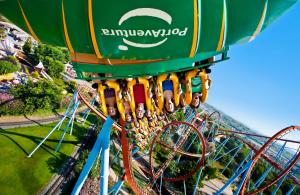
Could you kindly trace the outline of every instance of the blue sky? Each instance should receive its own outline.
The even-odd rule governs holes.
[[[270,136],[285,127],[292,125],[300,125],[300,4],[299,2],[268,28],[264,31],[252,42],[231,47],[229,52],[230,60],[218,64],[213,67],[211,77],[213,81],[212,87],[209,94],[208,103],[219,109],[253,129]]]

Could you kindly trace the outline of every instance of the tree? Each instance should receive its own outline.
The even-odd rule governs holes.
[[[41,44],[36,47],[35,47],[32,55],[31,56],[35,64],[39,63],[39,61],[43,62],[44,65],[48,73],[51,77],[57,78],[61,78],[61,73],[63,72],[64,68],[64,63],[65,63],[70,60],[69,54],[67,50],[63,48],[51,46],[49,45]]]
[[[43,62],[48,74],[52,77],[57,78],[61,78],[61,74],[64,70],[64,64],[57,60],[55,60],[52,58],[47,56],[45,57]]]
[[[206,176],[207,174],[208,180],[209,180],[217,178],[217,168],[211,167],[213,166],[209,166],[205,168],[204,171],[204,175]]]
[[[25,54],[27,54],[27,55],[31,53],[32,49],[32,41],[30,37],[29,37],[24,44],[22,48]]]
[[[8,61],[2,60],[0,60],[0,75],[5,74],[12,73],[17,71],[20,69],[17,66],[12,63]]]
[[[24,114],[28,113],[32,113],[38,110],[38,109],[51,110],[59,108],[60,102],[62,98],[62,88],[58,87],[54,82],[43,79],[42,79],[38,81],[40,82],[35,82],[35,83],[29,80],[27,84],[25,85],[18,85],[15,87],[11,89],[11,94],[12,93],[15,99],[19,99],[23,101],[24,103]]]
[[[67,62],[66,59],[69,59],[68,54],[64,49],[57,47],[56,47],[49,45],[41,44],[34,48],[34,51],[32,56],[31,56],[36,64],[40,61],[42,61],[44,64],[44,59],[47,57],[49,57],[53,59],[54,60],[61,61],[59,62],[63,63]]]

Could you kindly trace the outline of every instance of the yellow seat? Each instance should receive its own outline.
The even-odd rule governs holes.
[[[145,78],[137,78],[139,79],[134,79],[130,81],[128,81],[127,86],[131,98],[130,105],[132,113],[134,119],[136,119],[135,108],[136,108],[134,96],[133,86],[139,83],[144,85],[144,90],[147,110],[150,110],[152,114],[154,110],[154,109],[151,103],[151,98],[149,97],[149,93],[148,93],[150,88],[149,83],[149,81]]]
[[[196,69],[189,71],[186,73],[185,80],[186,89],[185,96],[185,103],[189,106],[192,100],[192,93],[193,95],[192,88],[192,78],[197,77],[195,76],[200,76],[202,85],[202,90],[201,95],[202,93],[200,100],[201,102],[205,102],[208,96],[208,87],[206,86],[207,82],[209,86],[210,84],[210,80],[208,74],[203,70],[204,71],[199,71],[199,69]]]
[[[125,111],[123,103],[123,102],[122,98],[121,100],[118,94],[120,93],[120,87],[118,82],[109,80],[105,82],[105,85],[104,85],[101,83],[99,83],[98,87],[99,97],[101,104],[101,109],[105,115],[108,115],[108,113],[105,99],[104,92],[105,89],[110,88],[114,89],[115,93],[116,101],[118,110],[122,119],[125,120]]]
[[[173,88],[174,102],[177,107],[179,104],[180,97],[179,92],[179,80],[176,74],[174,73],[170,73],[172,74],[165,74],[158,76],[157,81],[158,93],[159,91],[160,96],[156,97],[158,104],[157,115],[160,115],[163,109],[164,105],[163,87],[162,85],[163,81],[167,80],[171,80],[173,84]]]

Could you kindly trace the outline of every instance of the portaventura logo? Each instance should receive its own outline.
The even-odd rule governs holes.
[[[149,48],[156,47],[166,42],[169,36],[182,36],[180,37],[186,36],[188,30],[188,26],[183,29],[176,28],[160,29],[155,30],[153,29],[142,30],[136,29],[101,29],[102,36],[114,36],[123,37],[123,43],[126,45],[119,45],[118,48],[125,51],[128,50],[128,46],[139,48]],[[119,20],[118,25],[120,26],[126,21],[132,18],[136,17],[145,16],[158,18],[164,21],[170,25],[172,24],[172,17],[167,13],[161,10],[152,8],[139,8],[130,11],[124,14]],[[153,43],[141,43],[130,41],[130,37],[146,37],[146,36],[158,38],[158,41]]]

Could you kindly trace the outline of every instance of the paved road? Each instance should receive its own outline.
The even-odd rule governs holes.
[[[57,121],[61,119],[61,115],[59,115],[57,116],[44,119],[36,119],[36,120],[28,118],[28,120],[20,121],[14,121],[0,122],[0,128],[5,129],[21,127],[32,126],[46,124]]]
[[[23,127],[39,125],[51,123],[57,121],[58,121],[62,118],[63,114],[64,113],[60,113],[54,116],[46,117],[44,117],[21,116],[15,117],[4,117],[0,119],[0,128],[5,129],[15,128],[19,127]],[[83,112],[87,109],[85,105],[84,107],[78,109],[77,114],[77,115],[82,112]]]

